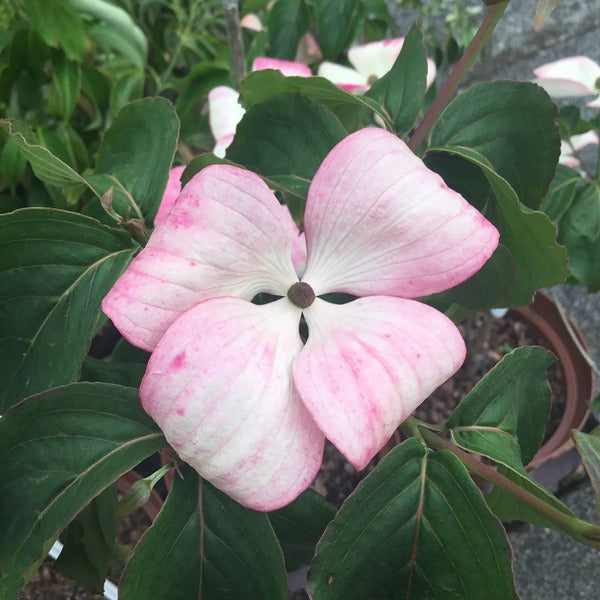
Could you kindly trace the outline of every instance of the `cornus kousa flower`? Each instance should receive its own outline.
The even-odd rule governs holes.
[[[212,165],[202,170],[187,183],[165,220],[157,226],[148,243],[104,299],[103,309],[130,342],[152,353],[140,391],[142,403],[182,459],[190,463],[199,474],[244,505],[259,510],[271,510],[287,504],[309,486],[320,466],[325,436],[330,439],[357,469],[362,469],[415,407],[435,388],[455,372],[464,361],[465,347],[458,330],[446,316],[414,298],[444,290],[466,279],[484,264],[498,244],[498,232],[484,217],[426,167],[397,137],[381,129],[367,128],[348,136],[328,154],[311,183],[305,210],[306,266],[301,276],[293,266],[292,251],[300,238],[288,212],[256,174],[229,165]],[[360,297],[345,304],[331,304],[323,296],[337,291]],[[278,298],[261,306],[250,301],[262,291]],[[309,332],[305,344],[299,332],[302,316]]]
[[[559,160],[560,163],[573,168],[576,168],[580,166],[580,160],[574,155],[580,150],[590,145],[598,145],[600,141],[596,132],[591,130],[582,134],[571,136],[568,142],[563,140],[561,143],[561,150]]]
[[[217,157],[224,158],[227,148],[233,141],[237,125],[246,112],[239,103],[239,95],[236,90],[227,86],[218,86],[210,91],[208,95],[209,119],[209,125],[215,141],[213,152]],[[258,71],[268,69],[280,70],[285,76],[296,76],[309,77],[313,74],[307,65],[297,62],[263,57],[258,57],[254,60],[252,71]]]
[[[326,61],[319,66],[318,75],[326,78],[347,91],[365,91],[371,86],[373,82],[385,75],[392,67],[400,52],[405,39],[401,37],[372,42],[367,44],[355,46],[348,51],[348,60],[353,65],[354,69]],[[427,89],[436,77],[435,63],[427,58]]]
[[[598,95],[600,91],[600,64],[585,56],[573,56],[540,66],[533,71],[537,78],[533,81],[544,88],[550,96],[558,98]],[[600,94],[596,99],[587,103],[588,107],[600,108]]]

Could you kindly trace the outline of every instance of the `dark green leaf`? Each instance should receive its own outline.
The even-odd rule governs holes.
[[[148,224],[152,224],[164,192],[176,148],[179,127],[179,123],[173,107],[170,103],[160,98],[148,98],[128,104],[119,114],[105,135],[99,148],[95,173],[112,175],[127,189],[142,212]]]
[[[554,223],[558,224],[563,216],[570,208],[574,199],[578,184],[583,181],[581,175],[575,170],[560,164],[557,167],[555,176],[548,193],[543,200],[540,209],[547,214]]]
[[[411,129],[422,106],[426,87],[427,61],[421,33],[418,27],[414,25],[406,37],[400,53],[390,71],[372,85],[364,95],[374,100],[384,107],[387,112],[389,120],[393,123],[395,132],[400,136],[404,135]]]
[[[542,442],[550,405],[550,390],[546,376],[546,370],[556,359],[550,352],[540,347],[529,347],[517,348],[507,355],[479,382],[455,409],[447,423],[447,427],[451,429],[454,440],[460,445],[471,433],[476,433],[482,444],[485,439],[488,427],[493,437],[498,430],[510,434],[520,446],[520,453],[523,463],[527,464],[534,456]],[[469,446],[470,450],[476,451],[473,447]]]
[[[288,597],[282,555],[266,514],[254,512],[239,505],[227,496],[199,478],[191,468],[184,466],[182,470],[183,478],[176,476],[174,486],[161,512],[150,529],[139,543],[123,574],[120,591],[127,600],[146,600],[150,598],[158,600],[240,599],[283,600]]]
[[[385,110],[376,102],[368,97],[349,93],[343,90],[328,80],[320,77],[286,77],[280,72],[276,70],[265,70],[252,73],[240,83],[240,102],[247,109],[256,104],[261,103],[278,95],[296,93],[321,103],[335,113],[345,127],[350,130],[357,129],[372,120],[371,112],[375,112],[385,121],[389,119]]]
[[[528,209],[520,204],[514,191],[509,184],[492,169],[488,161],[476,151],[466,148],[449,146],[445,148],[429,148],[431,152],[444,151],[467,160],[480,168],[496,199],[479,208],[484,214],[498,229],[501,235],[500,240],[510,251],[517,270],[515,282],[507,295],[498,299],[498,306],[518,306],[530,304],[536,290],[542,287],[547,287],[564,282],[568,275],[565,249],[556,242],[556,228],[545,214]],[[468,189],[463,195],[471,200],[472,190]],[[457,191],[464,193],[459,184]],[[454,188],[453,182],[446,182]],[[469,181],[464,184],[470,186]]]
[[[15,401],[48,388],[77,380],[81,364],[101,317],[100,302],[129,263],[135,250],[125,233],[103,226],[94,220],[75,213],[50,209],[24,209],[0,216],[0,238],[3,250],[0,254],[0,354],[3,358],[3,367],[0,371],[0,414]]]
[[[459,446],[469,451],[492,459],[502,467],[502,473],[550,505],[570,515],[570,510],[539,484],[529,477],[523,466],[532,459],[542,442],[550,406],[550,389],[546,379],[546,370],[554,360],[553,354],[540,347],[523,347],[515,350],[503,358],[471,391],[456,408],[447,423],[454,442]],[[487,501],[501,519],[518,519],[549,527],[554,526],[528,506],[522,504],[506,493],[496,488]]]
[[[561,220],[560,227],[559,239],[567,248],[570,268],[574,278],[586,286],[591,293],[600,290],[600,270],[598,266],[600,262],[600,187],[596,184],[590,184],[578,190],[571,206]]]
[[[511,570],[509,545],[501,525],[490,512],[481,494],[457,458],[446,451],[430,452],[418,440],[413,438],[394,448],[346,501],[321,538],[309,575],[309,593],[320,600],[351,600],[403,598],[419,600],[426,598],[480,599],[492,589],[494,600],[516,598]]]
[[[304,0],[277,0],[268,14],[268,28],[270,55],[283,59],[291,60],[295,58],[300,39],[309,30],[309,16]]]
[[[69,58],[74,60],[82,58],[87,49],[88,43],[80,16],[69,0],[54,0],[50,3],[46,0],[25,0],[25,8],[33,27],[43,40],[50,46],[55,48],[62,47]]]
[[[66,531],[63,548],[54,566],[60,572],[81,583],[88,589],[96,593],[101,593],[110,562],[118,556],[116,541],[117,519],[115,512],[117,499],[116,485],[111,485],[87,505],[69,525]]]
[[[263,103],[251,107],[238,125],[234,141],[227,151],[227,158],[270,179],[288,184],[295,182],[310,181],[323,160],[336,143],[345,137],[346,132],[334,115],[322,105],[314,101],[298,95],[281,94]]]
[[[363,16],[363,8],[360,2],[353,0],[337,0],[333,2],[329,0],[314,0],[314,7],[319,43],[325,59],[336,60],[338,55],[347,49],[360,26]]]
[[[431,145],[437,147],[448,146],[474,150],[487,159],[492,169],[508,182],[516,192],[520,201],[530,208],[538,208],[553,178],[560,150],[560,138],[555,122],[557,115],[556,108],[545,91],[538,86],[530,83],[505,81],[496,81],[477,84],[455,98],[443,112],[431,131]]]
[[[152,420],[141,408],[137,390],[106,384],[77,383],[51,390],[30,398],[9,410],[0,420],[0,527],[4,540],[0,546],[0,591],[10,588],[11,583],[21,580],[27,568],[41,558],[43,547],[57,537],[60,531],[96,496],[122,474],[165,445],[165,441]]]
[[[80,381],[112,383],[132,387],[139,387],[146,368],[145,364],[135,362],[131,363],[109,362],[88,356],[86,356],[82,365]]]
[[[312,489],[308,489],[292,503],[279,510],[269,513],[269,518],[284,553],[287,572],[292,572],[301,566],[310,562],[315,551],[316,545],[327,525],[335,515],[336,509],[319,494]]]
[[[590,433],[585,433],[573,430],[572,435],[595,492],[596,500],[596,514],[600,516],[600,429],[597,428]]]

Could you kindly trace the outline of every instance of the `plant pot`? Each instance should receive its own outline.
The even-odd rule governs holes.
[[[593,399],[594,379],[594,372],[577,346],[563,320],[556,304],[549,296],[542,292],[538,292],[532,305],[511,309],[538,330],[546,339],[548,344],[560,363],[564,372],[566,392],[564,412],[557,428],[550,438],[543,444],[528,466],[528,469],[536,469],[548,461],[562,454],[574,446],[569,433],[573,429],[581,429],[589,418],[590,412],[588,404]],[[582,346],[587,349],[585,340],[575,324],[569,319],[570,324]]]

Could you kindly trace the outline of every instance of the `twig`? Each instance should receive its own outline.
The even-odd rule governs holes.
[[[246,75],[246,64],[244,47],[240,22],[238,4],[237,0],[223,0],[223,6],[225,13],[231,56],[233,71],[233,77],[236,89],[240,82]]]

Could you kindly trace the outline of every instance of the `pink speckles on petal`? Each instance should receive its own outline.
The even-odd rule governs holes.
[[[152,416],[183,460],[188,462],[206,479],[245,506],[258,510],[273,510],[290,502],[309,486],[321,464],[324,437],[297,396],[291,380],[291,362],[302,346],[298,333],[300,311],[285,298],[261,307],[235,298],[218,298],[201,303],[180,317],[167,332],[152,355],[140,391],[143,407]]]
[[[380,294],[406,297],[418,297],[445,290],[463,281],[478,270],[492,254],[498,243],[499,231],[457,193],[447,187],[439,176],[430,170],[394,135],[381,129],[369,128],[355,132],[337,144],[324,160],[314,177],[309,190],[304,220],[308,257],[304,278],[313,288],[317,295],[336,291],[360,295]]]
[[[431,307],[412,300],[375,296],[356,300],[344,305],[332,305],[318,298],[304,313],[309,329],[308,342],[293,362],[294,382],[302,400],[323,432],[357,469],[362,469],[383,446],[401,422],[437,387],[449,378],[464,362],[465,348],[459,332],[449,319]]]

